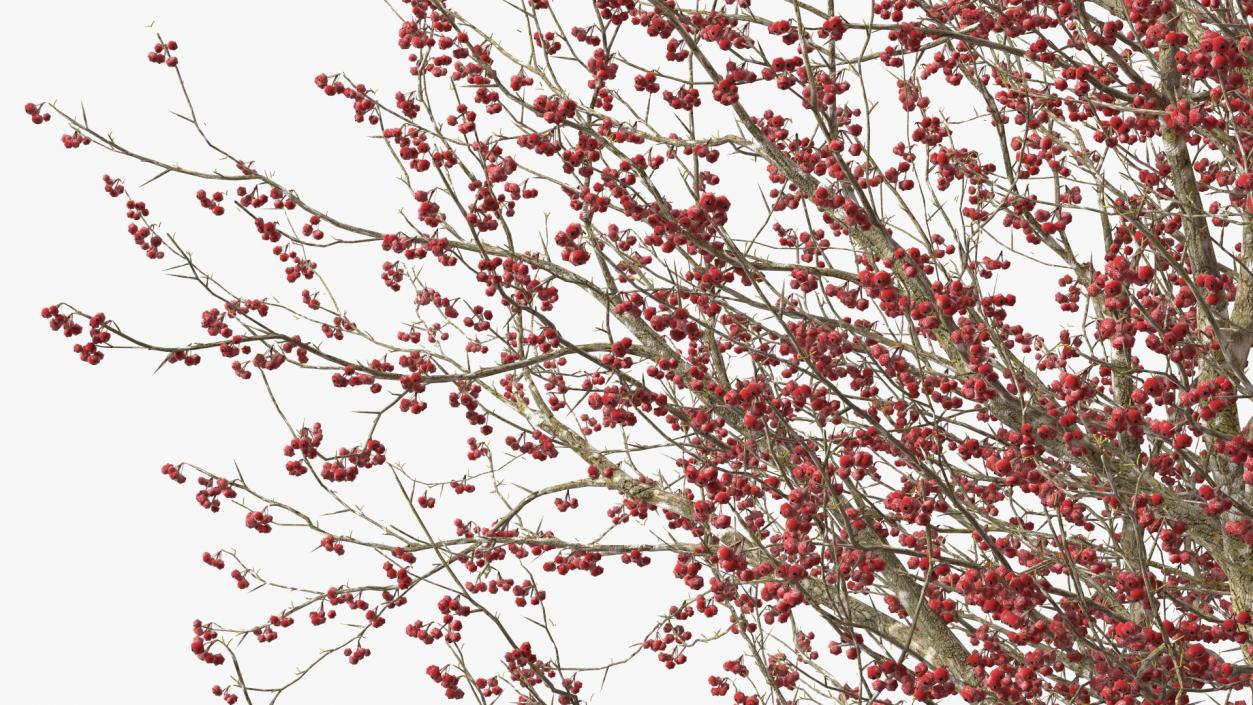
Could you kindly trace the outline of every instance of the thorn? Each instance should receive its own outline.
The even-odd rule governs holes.
[[[144,187],[171,172],[173,170],[170,168],[166,168],[155,176],[141,184],[140,188]]]

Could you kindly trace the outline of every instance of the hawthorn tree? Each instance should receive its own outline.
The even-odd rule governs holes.
[[[160,38],[147,57],[182,88],[181,116],[221,161],[192,165],[124,143],[54,103],[27,104],[32,122],[64,124],[63,145],[108,150],[137,181],[104,176],[137,247],[203,293],[202,338],[179,342],[64,302],[41,312],[90,365],[125,347],[153,352],[169,367],[224,364],[242,384],[263,386],[289,433],[273,442],[286,458],[244,473],[174,459],[160,470],[224,520],[319,550],[316,566],[356,553],[371,559],[356,581],[285,585],[233,550],[206,551],[203,562],[269,597],[274,612],[251,625],[195,621],[192,654],[223,672],[212,692],[229,702],[273,702],[322,662],[366,659],[379,631],[403,631],[427,664],[421,696],[517,703],[594,703],[601,673],[645,652],[735,705],[848,702],[1131,703],[1247,702],[1253,681],[1253,433],[1245,368],[1253,335],[1253,75],[1253,1],[883,0],[855,4],[818,0],[410,0],[399,12],[398,48],[412,81],[383,90],[333,73],[312,80],[386,149],[407,195],[394,222],[368,226],[338,218],[206,131],[181,72],[177,42]],[[566,655],[545,601],[575,574],[628,585],[648,566],[674,572],[667,592],[635,595],[657,613],[609,664],[589,664]],[[280,295],[201,267],[184,241],[153,217],[138,182],[181,177],[212,220],[275,257]],[[364,424],[325,427],[288,405],[273,385],[291,376],[334,389],[345,410],[370,409]],[[244,677],[249,657],[282,635],[308,655],[295,677],[270,683]],[[466,446],[465,466],[442,469],[388,453],[390,435]],[[331,274],[367,279],[374,293],[341,306]],[[464,438],[429,420],[437,405],[465,418]],[[699,650],[722,663],[711,672],[686,662]],[[367,512],[358,497],[390,497]]]

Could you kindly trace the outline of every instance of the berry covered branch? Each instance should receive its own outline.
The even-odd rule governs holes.
[[[413,650],[425,668],[418,697],[572,705],[645,686],[613,675],[650,659],[691,685],[683,694],[731,703],[1248,703],[1253,682],[1253,383],[1246,374],[1253,314],[1253,3],[1242,0],[875,0],[862,4],[790,0],[412,0],[399,9],[396,60],[409,68],[404,85],[372,86],[335,72],[311,78],[399,178],[398,215],[365,225],[341,215],[353,205],[315,202],[275,164],[257,164],[205,128],[184,75],[213,54],[160,38],[147,57],[180,88],[179,116],[219,161],[196,164],[125,142],[51,101],[24,106],[34,125],[62,125],[65,148],[105,150],[118,160],[102,189],[121,205],[132,244],[203,297],[196,340],[171,340],[64,302],[41,313],[92,366],[127,348],[157,355],[166,373],[226,376],[260,389],[287,430],[273,439],[274,457],[230,469],[180,458],[160,469],[206,509],[275,541],[315,549],[308,570],[325,581],[287,582],[283,565],[254,566],[243,549],[211,548],[202,562],[271,601],[255,625],[196,620],[191,651],[216,674],[212,692],[229,702],[272,702],[336,659],[357,665],[381,648]],[[178,225],[230,238],[237,257],[269,264],[272,278],[206,269],[139,183],[180,179],[200,218]],[[573,621],[596,619],[618,600],[647,613],[601,663],[586,662]],[[294,677],[263,680],[248,664],[280,636],[307,656]],[[345,414],[318,419],[282,392],[293,382],[329,393]],[[453,465],[405,456],[404,440],[466,451]],[[353,582],[340,582],[353,555],[366,559]]]

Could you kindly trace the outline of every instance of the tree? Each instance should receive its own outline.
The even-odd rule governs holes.
[[[298,195],[299,187],[210,138],[183,79],[176,42],[159,38],[148,59],[167,68],[187,99],[180,114],[226,166],[196,166],[136,150],[52,103],[26,104],[32,122],[65,124],[64,146],[104,148],[155,176],[190,179],[207,213],[251,226],[281,265],[287,296],[253,296],[199,265],[183,241],[154,221],[138,187],[105,175],[107,195],[123,200],[135,245],[204,292],[200,340],[173,342],[62,302],[41,312],[90,365],[125,347],[158,353],[165,368],[223,361],[244,383],[264,386],[286,426],[285,467],[227,472],[176,460],[161,472],[193,488],[199,505],[257,531],[316,540],[329,562],[347,553],[382,558],[349,583],[280,584],[232,550],[202,556],[242,588],[265,588],[277,611],[253,627],[196,620],[192,653],[229,673],[213,691],[229,702],[271,702],[340,652],[353,665],[368,656],[377,631],[399,630],[420,642],[433,692],[480,702],[587,703],[607,668],[569,658],[547,612],[548,594],[576,574],[629,583],[647,565],[674,570],[671,591],[654,597],[658,619],[621,647],[623,661],[649,650],[666,668],[694,670],[687,654],[708,651],[724,664],[687,675],[737,705],[802,702],[1175,703],[1245,699],[1253,681],[1253,434],[1245,369],[1253,334],[1253,86],[1253,2],[876,1],[867,8],[794,0],[531,0],[501,3],[410,0],[397,33],[413,82],[389,93],[334,74],[313,79],[387,148],[412,198],[388,231],[345,222]],[[361,429],[302,422],[274,387],[288,377],[336,388],[344,410],[371,409]],[[244,677],[245,657],[288,632],[309,657],[295,678],[264,684]],[[468,444],[466,469],[420,468],[387,452],[389,434]],[[334,261],[378,288],[349,315],[326,272]],[[450,439],[429,420],[442,406],[465,418],[467,439]],[[404,314],[366,326],[400,301]]]

